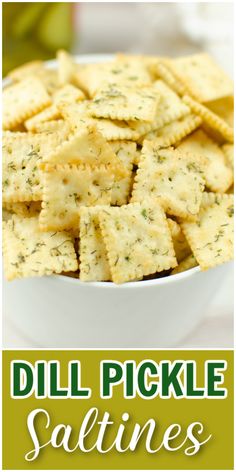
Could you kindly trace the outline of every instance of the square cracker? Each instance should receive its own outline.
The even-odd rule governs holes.
[[[42,233],[39,228],[38,217],[26,218],[22,218],[15,215],[7,222],[3,224],[3,242],[4,264],[5,277],[9,280],[16,278],[49,275],[53,273],[60,273],[64,271],[74,271],[78,269],[78,264],[74,248],[72,236],[68,233],[64,232],[59,232],[55,233],[49,232]]]
[[[88,100],[78,104],[63,104],[60,108],[61,113],[64,119],[68,121],[73,129],[77,129],[81,126],[88,125],[86,126],[95,125],[104,138],[108,140],[129,139],[134,140],[138,138],[138,133],[129,128],[126,122],[118,121],[113,121],[108,119],[98,118],[91,117],[88,112],[89,104]]]
[[[97,206],[95,207],[81,207],[80,212],[80,243],[79,247],[80,259],[80,279],[84,281],[106,281],[111,280],[111,277],[106,248],[101,231],[98,216],[98,212],[108,207],[104,206]]]
[[[181,97],[182,96],[188,93],[188,90],[184,85],[182,81],[178,79],[178,78],[168,66],[168,58],[160,58],[153,67],[153,71],[155,78],[157,75],[158,79],[160,79],[172,89],[175,93]]]
[[[160,96],[160,100],[156,112],[156,116],[155,116],[153,129],[157,129],[162,127],[167,124],[184,116],[190,113],[190,109],[174,91],[166,84],[161,80],[157,80],[154,84],[155,89]]]
[[[112,192],[111,200],[111,204],[120,206],[128,203],[132,182],[132,175],[133,165],[137,159],[136,143],[127,141],[111,141],[110,145],[113,151],[124,166],[127,172],[127,175],[123,177],[121,176],[115,176],[114,181]]]
[[[77,129],[81,126],[88,125],[86,126],[94,125],[106,140],[137,140],[141,136],[151,130],[156,128],[155,122],[151,123],[138,121],[139,122],[130,121],[112,120],[104,118],[98,118],[92,117],[89,113],[89,106],[90,102],[84,100],[82,103],[58,105],[62,115],[71,125],[71,127]]]
[[[60,111],[58,107],[60,105],[82,101],[85,97],[82,91],[70,84],[67,84],[59,89],[54,93],[52,97],[53,101],[52,105],[46,108],[42,112],[38,113],[24,123],[26,128],[31,131],[35,131],[38,124],[50,121],[51,120],[57,120],[62,118]]]
[[[60,135],[63,135],[66,139],[72,131],[70,126],[69,123],[61,119],[57,120],[52,120],[35,125],[35,133],[49,134],[53,134],[56,133]]]
[[[190,134],[197,128],[201,125],[202,121],[201,118],[193,114],[189,114],[182,117],[177,120],[175,120],[159,129],[155,131],[152,131],[141,138],[142,142],[146,139],[151,140],[155,139],[155,143],[160,145],[160,147],[168,147],[175,144],[180,141],[185,137]]]
[[[107,250],[112,279],[116,283],[121,283],[142,278],[143,276],[169,269],[177,264],[170,232],[164,211],[155,200],[140,203],[135,203],[120,207],[111,207],[99,212],[99,220]]]
[[[200,53],[184,57],[180,57],[168,60],[168,65],[176,76],[188,90],[189,94],[201,102],[205,102],[228,96],[233,94],[233,82],[227,75],[214,61],[207,53]]]
[[[30,76],[20,82],[6,88],[3,92],[3,129],[14,129],[19,124],[24,122],[28,118],[36,114],[51,104],[51,100],[45,88],[38,78]]]
[[[233,220],[233,215],[234,211],[233,206],[234,200],[232,195],[225,195],[222,199],[213,205],[207,206],[201,209],[197,218],[196,222],[184,222],[180,224],[194,255],[202,270],[206,270],[207,269],[228,261],[233,258],[233,241],[234,243],[233,232],[234,227]]]
[[[206,159],[206,164],[204,173],[207,187],[214,192],[225,192],[230,187],[233,182],[233,174],[232,170],[228,165],[222,150],[211,138],[207,136],[205,132],[201,130],[197,130],[191,135],[183,140],[178,147],[179,150],[183,152],[190,152],[198,157],[203,155]]]
[[[59,88],[58,76],[58,72],[57,70],[49,69],[45,67],[44,67],[37,72],[37,76],[43,84],[49,95],[52,96]]]
[[[204,163],[206,162],[201,158],[197,159],[191,154],[185,154],[173,149],[160,149],[158,145],[155,145],[155,141],[145,141],[143,147],[138,169],[133,188],[131,201],[136,201],[141,202],[149,196],[159,199],[168,214],[189,219],[193,219],[197,214],[199,210],[205,183],[203,177]]]
[[[68,52],[62,49],[57,51],[58,72],[58,82],[60,86],[62,86],[70,83],[73,79],[73,78],[76,68],[73,58]]]
[[[69,139],[65,141],[55,149],[52,153],[47,155],[44,161],[51,164],[85,164],[94,167],[102,165],[107,165],[117,174],[123,176],[126,174],[125,169],[122,163],[113,151],[102,135],[98,131],[95,126],[81,126],[74,132],[76,133],[70,135]]]
[[[13,82],[18,82],[24,79],[29,76],[35,75],[40,71],[43,69],[44,65],[43,66],[43,61],[39,60],[33,60],[35,61],[30,61],[17,67],[10,71],[7,75]]]
[[[60,89],[56,90],[53,96],[53,100],[56,105],[62,104],[79,102],[85,100],[85,96],[83,92],[77,87],[71,84],[67,84],[60,88]]]
[[[93,169],[89,166],[65,165],[60,165],[54,166],[46,165],[43,171],[43,195],[42,210],[40,216],[40,226],[42,230],[53,230],[72,229],[78,225],[79,221],[79,210],[81,206],[109,205],[111,201],[111,195],[114,177],[104,165]]]
[[[198,102],[187,95],[183,97],[183,101],[189,106],[194,113],[201,117],[204,124],[214,133],[214,132],[220,135],[224,141],[227,141],[233,144],[234,140],[234,131],[232,127],[223,119],[218,115],[202,104],[198,103]]]
[[[2,167],[3,181],[3,202],[13,202],[38,201],[42,199],[42,191],[41,172],[37,166],[44,156],[62,141],[65,137],[62,130],[60,133],[38,134],[15,133],[7,132],[3,137],[3,149],[2,153],[3,163]]]
[[[128,87],[121,85],[111,85],[109,86],[105,86],[98,91],[91,102],[89,109],[91,115],[100,118],[109,118],[113,120],[148,121],[152,121],[155,117],[159,96],[156,89],[152,86],[140,87],[141,88]]]
[[[144,62],[137,58],[137,59],[131,61],[123,56],[124,57],[119,56],[116,60],[108,63],[82,65],[78,65],[74,78],[79,87],[86,91],[90,97],[93,97],[96,92],[105,84],[107,85],[122,84],[130,86],[140,86],[149,85],[151,81],[150,75]]]
[[[24,124],[27,130],[30,131],[35,132],[37,128],[37,125],[40,124],[51,121],[52,120],[57,120],[61,118],[61,115],[59,110],[55,104],[52,104],[52,105],[46,108],[32,117],[27,120],[26,120]]]

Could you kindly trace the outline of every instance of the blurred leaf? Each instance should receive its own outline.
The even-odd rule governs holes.
[[[28,35],[34,31],[35,27],[45,9],[46,12],[47,5],[45,1],[40,3],[27,3],[27,7],[23,8],[22,12],[15,16],[14,21],[12,25],[12,34],[18,38],[22,38]]]
[[[50,8],[48,8],[47,13],[42,18],[38,25],[36,32],[36,36],[39,42],[43,45],[49,50],[54,51],[59,48],[63,48],[67,49],[71,47],[72,39],[73,35],[72,28],[71,3],[51,3]]]

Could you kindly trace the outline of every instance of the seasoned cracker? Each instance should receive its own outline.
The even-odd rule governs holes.
[[[73,271],[77,270],[78,266],[72,238],[67,232],[59,232],[55,233],[49,232],[42,233],[40,231],[37,217],[27,218],[21,218],[15,215],[7,222],[3,224],[3,242],[4,264],[4,269],[7,280],[12,280],[16,278],[49,275],[53,273],[60,273],[63,271]]]
[[[26,129],[33,132],[37,130],[37,125],[53,120],[57,120],[61,118],[61,115],[59,110],[55,104],[54,104],[50,106],[49,106],[39,113],[38,113],[24,122]]]
[[[115,85],[120,84],[133,87],[134,86],[142,86],[149,85],[151,82],[150,75],[144,63],[138,59],[131,62],[126,58],[119,56],[116,60],[108,63],[104,63],[83,65],[79,64],[76,71],[74,78],[79,87],[86,91],[90,97],[93,97],[98,90],[104,85]]]
[[[167,124],[184,116],[190,113],[190,109],[174,91],[167,85],[161,80],[159,80],[154,83],[154,85],[157,91],[160,96],[160,100],[158,104],[155,120],[154,121],[155,125],[152,129],[157,129],[162,127]]]
[[[162,147],[168,147],[173,145],[180,141],[185,137],[193,132],[197,128],[201,125],[202,121],[200,117],[196,116],[193,114],[189,114],[176,120],[155,131],[153,131],[143,136],[142,140],[146,139],[151,140],[155,139],[155,143]]]
[[[6,133],[3,137],[3,160],[2,173],[3,181],[2,186],[4,202],[20,202],[37,201],[42,200],[42,191],[41,172],[38,167],[41,160],[59,144],[64,137],[62,131],[61,133],[37,134],[36,135],[21,133]]]
[[[214,61],[207,53],[200,53],[184,57],[179,57],[168,60],[168,66],[177,79],[183,84],[183,86],[191,96],[201,102],[205,102],[232,95],[233,91],[233,82],[219,66]]]
[[[66,51],[61,49],[57,51],[57,55],[58,73],[58,81],[60,86],[62,86],[66,84],[69,84],[73,79],[73,78],[75,71],[75,65],[72,56]]]
[[[53,96],[53,100],[56,105],[63,104],[78,102],[85,100],[85,96],[83,92],[78,88],[74,86],[71,84],[66,84],[55,92]]]
[[[65,138],[66,139],[72,131],[71,127],[70,127],[69,123],[61,119],[57,120],[53,120],[42,123],[38,123],[35,127],[35,133],[52,134],[56,133],[57,134],[62,134]]]
[[[97,167],[103,164],[111,167],[111,172],[114,172],[121,176],[126,175],[125,169],[123,165],[112,149],[102,136],[94,126],[81,126],[76,132],[69,137],[63,144],[58,146],[51,154],[46,156],[45,162],[52,164],[84,164]]]
[[[108,207],[105,206],[98,206],[94,207],[81,207],[80,212],[80,279],[84,281],[106,281],[111,280],[111,277],[106,248],[101,231],[98,216],[98,212]]]
[[[105,241],[112,278],[115,283],[121,283],[142,278],[143,276],[169,269],[177,265],[169,228],[164,211],[156,201],[148,201],[141,204],[135,203],[120,207],[111,207],[99,213],[99,219],[102,232]]]
[[[49,69],[45,67],[44,68],[39,70],[37,74],[37,76],[43,84],[46,89],[48,94],[52,97],[57,90],[58,90],[59,86],[58,78],[58,74],[57,70]]]
[[[168,60],[164,59],[162,59],[157,62],[156,67],[156,73],[159,78],[164,82],[177,94],[181,96],[185,95],[188,91],[184,85],[182,81],[179,80],[173,72],[168,66]]]
[[[4,168],[4,172],[2,185],[3,197],[3,202],[12,202],[37,201],[42,198],[42,192],[43,188],[41,182],[41,177],[40,172],[37,167],[33,162],[28,163],[27,167],[20,169],[20,168],[15,171],[11,168],[12,171],[7,172],[9,169]]]
[[[173,242],[175,252],[177,261],[179,263],[188,256],[191,252],[191,250],[183,233],[179,224],[175,221],[169,218],[167,219],[171,234]]]
[[[174,59],[166,57],[118,54],[110,62],[94,64],[77,64],[65,50],[57,53],[58,68],[54,70],[40,61],[24,64],[9,74],[13,84],[4,90],[5,109],[3,116],[3,204],[5,269],[8,279],[36,275],[49,275],[54,272],[86,281],[112,281],[116,283],[143,280],[176,274],[198,265],[204,270],[231,259],[233,252],[232,223],[233,205],[233,127],[234,101],[232,93],[232,82],[205,53]],[[58,238],[52,248],[50,238]]]
[[[183,101],[191,108],[191,110],[202,118],[203,122],[213,130],[220,134],[227,142],[234,143],[234,131],[232,127],[227,124],[227,122],[203,105],[194,100],[187,95],[183,97]]]
[[[70,229],[78,226],[79,220],[79,210],[81,206],[109,205],[111,201],[111,196],[114,178],[113,174],[104,166],[100,166],[96,168],[92,168],[88,166],[66,165],[60,165],[54,166],[46,165],[43,171],[43,195],[42,210],[40,216],[40,226],[42,230],[55,230]]]
[[[155,117],[159,96],[156,90],[151,86],[136,88],[126,87],[122,85],[114,85],[112,86],[107,86],[99,90],[94,97],[90,105],[89,110],[92,116],[99,118],[109,118],[113,120],[146,121],[152,121]]]
[[[33,61],[31,61],[17,67],[10,71],[7,75],[13,82],[18,82],[24,79],[29,76],[35,75],[39,74],[37,73],[42,70],[44,66],[43,65],[43,61],[37,60]]]
[[[19,82],[4,89],[3,94],[3,129],[14,129],[17,125],[23,123],[28,118],[36,114],[46,107],[50,105],[51,101],[49,96],[43,85],[39,79],[30,76]]]
[[[117,157],[122,163],[127,171],[127,175],[123,177],[121,176],[115,176],[112,192],[111,200],[111,204],[120,206],[128,203],[131,188],[132,180],[132,173],[133,165],[136,159],[136,143],[125,141],[114,141],[110,142],[110,146]]]
[[[89,125],[95,126],[107,141],[115,140],[129,140],[136,141],[139,137],[153,129],[156,129],[155,121],[150,123],[139,121],[138,122],[130,121],[113,120],[102,118],[94,118],[89,113],[89,101],[84,101],[81,103],[75,104],[61,105],[59,106],[61,113],[65,120],[68,120],[72,127],[76,129],[82,125],[91,126]]]
[[[228,166],[223,152],[221,148],[212,140],[207,136],[205,132],[201,130],[197,130],[190,136],[186,138],[182,141],[178,147],[179,150],[183,152],[190,152],[197,157],[204,156],[206,159],[206,163],[204,175],[206,180],[206,184],[209,189],[215,192],[225,192],[231,185],[233,181],[233,174],[232,169]]]
[[[191,219],[195,217],[199,210],[205,182],[202,176],[205,162],[202,158],[197,159],[191,154],[185,154],[173,149],[162,149],[155,145],[155,141],[145,141],[143,147],[139,166],[135,180],[131,201],[136,201],[141,202],[149,196],[159,199],[168,214],[184,218]]]
[[[126,122],[118,121],[119,120],[114,121],[106,119],[102,119],[91,117],[88,112],[88,102],[84,102],[81,104],[72,104],[60,106],[60,110],[63,117],[70,123],[71,127],[76,129],[80,127],[85,125],[89,126],[91,125],[95,125],[104,138],[110,141],[119,139],[124,140],[126,139],[131,140],[135,140],[140,136],[137,132],[130,129]]]
[[[192,268],[196,267],[198,264],[193,254],[190,254],[190,255],[180,262],[179,265],[172,270],[171,275],[174,275],[183,272]]]
[[[180,224],[194,255],[202,270],[206,270],[207,269],[228,261],[233,258],[233,231],[234,227],[233,222],[233,215],[234,211],[233,206],[233,195],[227,195],[227,198],[224,198],[219,202],[201,209],[196,222],[184,222]]]
[[[29,131],[36,131],[38,124],[46,122],[53,120],[59,120],[62,116],[59,107],[59,105],[70,103],[75,103],[84,100],[85,97],[82,91],[70,84],[67,84],[61,88],[56,91],[53,96],[53,104],[45,109],[41,112],[35,115],[24,123],[26,127]]]

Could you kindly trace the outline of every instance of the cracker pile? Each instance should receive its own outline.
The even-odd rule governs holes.
[[[57,273],[87,281],[111,281],[118,283],[172,275],[199,265],[203,271],[233,258],[233,86],[231,81],[206,53],[176,59],[144,56],[116,55],[112,62],[85,65],[77,64],[66,51],[58,51],[56,71],[48,69],[39,61],[30,62],[12,71],[9,75],[12,82],[3,91],[3,246],[5,275],[8,280],[21,277],[41,276]]]

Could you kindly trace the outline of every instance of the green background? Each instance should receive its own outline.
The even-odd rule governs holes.
[[[3,468],[17,470],[58,469],[172,469],[233,469],[233,351],[132,351],[3,351]],[[162,440],[164,431],[171,423],[179,423],[185,432],[189,423],[197,421],[202,422],[204,426],[203,439],[212,434],[210,441],[204,445],[195,456],[185,456],[183,448],[176,452],[169,452],[164,449],[155,454],[150,454],[144,450],[144,441],[140,442],[135,452],[118,453],[114,450],[106,454],[100,454],[96,451],[87,454],[77,450],[69,455],[62,448],[54,449],[50,446],[43,450],[34,462],[27,462],[24,458],[25,454],[33,448],[31,439],[27,429],[26,422],[28,414],[35,408],[43,408],[47,410],[51,418],[52,426],[62,423],[73,425],[74,432],[73,437],[76,441],[76,433],[85,414],[91,407],[97,407],[100,411],[101,417],[105,411],[110,412],[112,420],[119,426],[122,413],[126,411],[130,414],[131,420],[127,422],[130,426],[127,430],[127,439],[132,432],[135,421],[143,425],[149,418],[154,418],[158,425],[156,437],[159,445]],[[158,362],[164,359],[170,360],[181,359],[196,360],[198,365],[198,376],[199,386],[203,385],[203,375],[204,361],[214,359],[228,360],[228,368],[225,374],[225,382],[223,386],[228,389],[228,398],[221,400],[203,399],[199,400],[185,399],[159,399],[145,400],[141,398],[129,399],[122,398],[123,389],[121,385],[114,389],[114,395],[112,399],[99,399],[99,366],[101,360],[110,359],[122,361],[134,359],[138,362],[148,358]],[[92,387],[92,397],[87,400],[69,399],[65,400],[45,399],[36,399],[32,396],[26,399],[18,400],[10,399],[10,361],[19,359],[23,359],[33,363],[38,360],[61,360],[61,386],[67,386],[67,363],[71,360],[81,360],[82,387]],[[49,440],[48,430],[41,433],[41,441]],[[110,432],[107,440],[115,438]],[[182,434],[178,441],[184,437]]]

